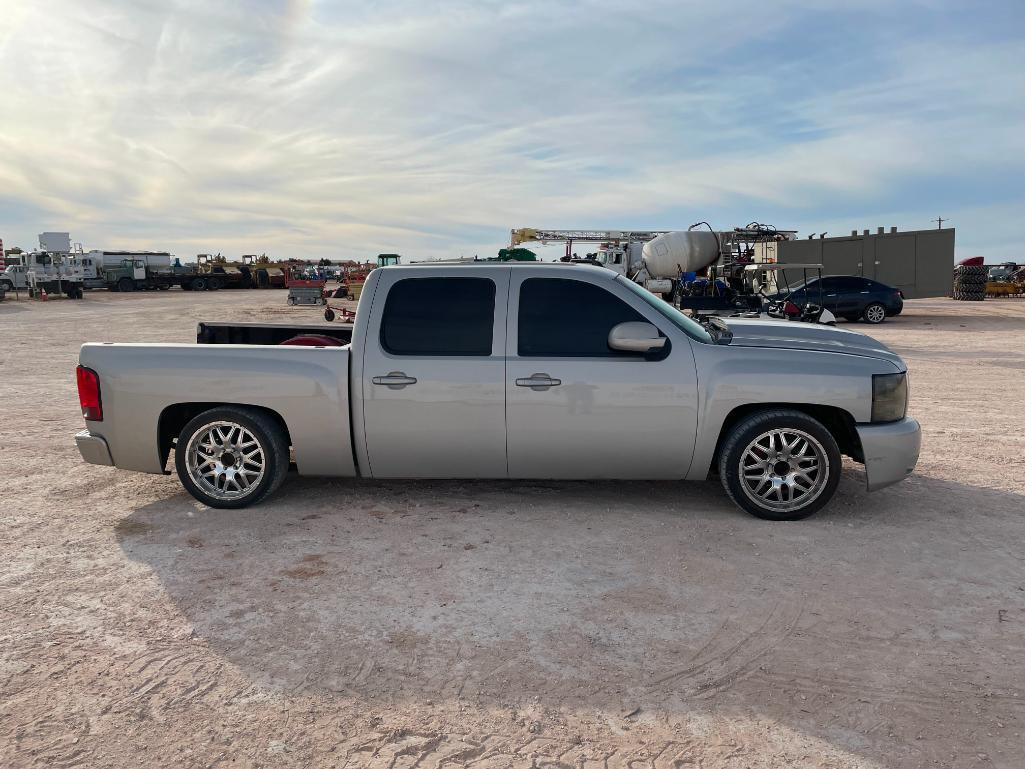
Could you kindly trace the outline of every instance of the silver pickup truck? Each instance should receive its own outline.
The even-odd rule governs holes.
[[[897,482],[912,472],[919,454],[920,425],[907,416],[907,370],[902,360],[882,344],[857,332],[788,321],[733,319],[703,327],[632,282],[600,267],[570,264],[477,264],[386,267],[369,275],[352,325],[199,324],[198,344],[86,344],[81,349],[77,383],[87,428],[75,437],[85,461],[148,473],[169,473],[170,455],[184,488],[209,507],[239,508],[261,501],[281,484],[293,460],[300,475],[388,478],[645,479],[702,480],[715,471],[735,504],[754,515],[773,520],[803,519],[827,503],[839,483],[842,453],[865,465],[869,491]]]

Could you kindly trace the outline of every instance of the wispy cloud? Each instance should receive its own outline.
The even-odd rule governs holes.
[[[261,0],[234,6],[193,1],[0,2],[0,110],[0,238],[28,246],[43,229],[66,228],[87,245],[171,248],[186,256],[199,251],[347,257],[394,251],[417,256],[493,252],[513,226],[684,227],[701,218],[724,228],[756,219],[807,231],[875,226],[925,227],[939,213],[957,222],[959,247],[973,253],[987,247],[994,258],[1017,256],[1017,218],[994,214],[1025,210],[1025,11],[1020,4],[837,2],[732,3],[490,2],[315,3],[308,0]]]

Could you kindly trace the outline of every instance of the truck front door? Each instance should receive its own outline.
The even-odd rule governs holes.
[[[415,270],[384,270],[375,293],[364,346],[362,393],[366,447],[372,476],[379,478],[413,477],[426,478],[506,477],[505,378],[505,345],[508,269],[458,268],[430,271],[427,277],[415,277]]]
[[[696,432],[697,386],[694,358],[687,335],[622,285],[606,277],[608,272],[582,269],[579,279],[544,277],[540,270],[512,272],[509,307],[516,309],[510,318],[506,383],[509,476],[516,478],[601,478],[680,479],[686,476],[692,457]],[[617,351],[608,348],[609,331],[621,322],[649,322],[670,339],[669,354],[660,360],[647,359],[643,354]]]

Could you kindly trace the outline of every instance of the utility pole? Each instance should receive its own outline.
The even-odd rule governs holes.
[[[939,217],[935,220],[930,220],[937,222],[938,226],[937,230],[938,229],[942,229],[942,223],[945,221],[949,221],[942,218],[943,217]]]

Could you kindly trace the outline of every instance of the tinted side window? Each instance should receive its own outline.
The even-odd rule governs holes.
[[[846,292],[859,292],[866,289],[866,280],[862,278],[854,276],[844,276],[834,279],[838,281],[838,290]]]
[[[611,350],[607,342],[609,331],[617,324],[630,321],[646,321],[641,315],[624,302],[600,286],[571,279],[532,278],[524,281],[520,288],[518,323],[518,355],[523,356],[565,356],[570,357],[620,356],[624,353]]]
[[[491,355],[496,289],[495,283],[489,278],[404,278],[393,285],[388,294],[383,314],[380,337],[382,348],[395,355],[485,356]]]

